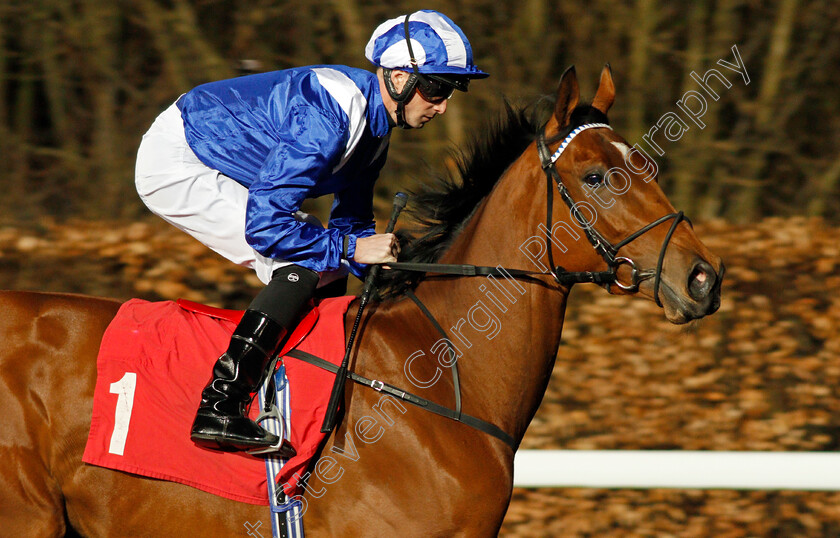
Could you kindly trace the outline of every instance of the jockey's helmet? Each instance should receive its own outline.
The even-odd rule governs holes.
[[[386,87],[390,95],[398,104],[398,116],[416,89],[428,101],[437,102],[450,98],[455,89],[466,92],[471,79],[487,77],[489,75],[477,68],[473,62],[472,48],[465,34],[453,21],[441,13],[431,10],[422,10],[388,20],[375,29],[365,49],[366,56],[374,65],[383,68]],[[397,92],[389,74],[395,69],[409,72],[410,76],[401,91]]]

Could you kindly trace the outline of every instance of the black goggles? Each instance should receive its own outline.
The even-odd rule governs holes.
[[[418,74],[416,87],[420,94],[428,101],[432,103],[439,103],[449,99],[453,96],[455,90],[467,91],[469,83],[469,79],[465,77],[459,77],[457,80],[453,77],[447,77],[439,75],[428,75]]]

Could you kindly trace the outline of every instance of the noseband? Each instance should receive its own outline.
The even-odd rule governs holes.
[[[562,266],[555,266],[553,259],[551,236],[553,216],[553,194],[552,183],[554,183],[561,197],[569,208],[571,214],[581,226],[587,238],[597,253],[603,258],[609,269],[606,271],[593,273],[593,281],[606,286],[608,290],[613,283],[622,290],[629,292],[637,292],[642,281],[654,278],[653,297],[658,306],[663,306],[658,296],[665,253],[677,226],[684,220],[691,225],[690,220],[680,211],[666,215],[648,224],[614,245],[610,242],[583,218],[573,198],[564,184],[556,167],[556,162],[573,138],[587,129],[598,128],[612,129],[607,123],[588,123],[576,127],[567,134],[556,151],[551,155],[545,140],[545,128],[538,135],[536,143],[542,167],[547,179],[547,216],[546,225],[548,232],[546,236],[547,249],[550,271],[558,283],[563,283],[562,274],[569,274]],[[673,218],[673,221],[660,250],[656,270],[639,270],[635,261],[631,258],[617,255],[620,249],[659,225]],[[617,272],[621,265],[628,265],[631,271],[631,282],[627,285],[619,281]]]

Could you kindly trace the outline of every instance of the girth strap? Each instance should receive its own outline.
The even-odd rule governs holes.
[[[438,415],[455,420],[495,437],[506,443],[515,452],[518,446],[513,437],[496,426],[492,424],[467,414],[457,413],[453,410],[426,399],[405,391],[382,381],[370,379],[348,370],[348,378],[354,382],[374,389],[407,402]],[[288,352],[286,356],[294,358],[323,369],[334,373],[338,373],[338,366],[331,363],[321,358],[301,350],[295,349]]]

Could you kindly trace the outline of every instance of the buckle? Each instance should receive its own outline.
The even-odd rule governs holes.
[[[379,392],[383,391],[384,385],[385,385],[383,381],[376,380],[372,380],[370,384],[371,388]]]

